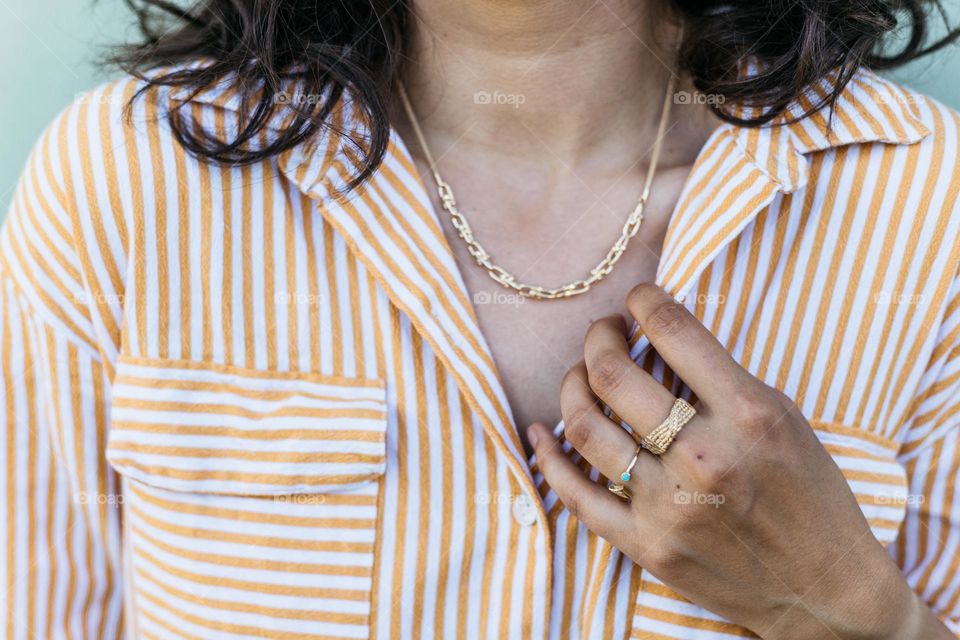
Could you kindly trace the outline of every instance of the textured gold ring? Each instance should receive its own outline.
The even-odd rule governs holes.
[[[681,398],[677,398],[674,403],[667,418],[650,433],[641,439],[641,446],[655,455],[659,456],[665,453],[683,427],[693,418],[696,413],[695,409],[687,402]]]

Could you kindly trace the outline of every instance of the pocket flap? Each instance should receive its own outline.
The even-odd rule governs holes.
[[[383,473],[385,465],[386,395],[383,381],[232,368],[205,362],[120,358],[114,382],[107,459],[120,474],[156,486],[179,491],[244,495],[272,495],[329,492],[367,482]]]

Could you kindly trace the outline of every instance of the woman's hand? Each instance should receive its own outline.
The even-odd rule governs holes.
[[[767,638],[953,638],[913,593],[870,529],[844,477],[795,405],[784,395],[760,382],[737,364],[713,336],[688,311],[655,285],[642,285],[631,291],[626,304],[657,352],[698,396],[697,413],[660,458],[642,450],[628,482],[623,483],[633,496],[629,504],[587,478],[564,454],[547,427],[535,423],[528,432],[544,476],[570,511],[588,527],[686,598]],[[637,446],[632,437],[602,413],[605,403],[640,435],[646,435],[667,417],[675,397],[630,359],[623,318],[618,316],[595,322],[587,333],[584,362],[570,370],[562,385],[561,400],[567,440],[606,477],[617,479],[629,464]]]

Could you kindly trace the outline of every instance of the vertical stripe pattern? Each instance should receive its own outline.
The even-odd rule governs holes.
[[[60,115],[36,144],[0,236],[0,362],[3,378],[5,540],[3,625],[6,637],[136,638],[744,638],[751,633],[687,601],[574,519],[523,452],[497,370],[441,227],[402,140],[394,135],[383,166],[355,193],[338,194],[356,160],[339,136],[324,134],[261,164],[239,167],[202,164],[179,147],[161,115],[184,97],[152,89],[124,120],[122,110],[138,82],[129,78],[86,93]],[[832,124],[821,114],[776,128],[719,127],[700,153],[671,219],[657,276],[753,374],[794,398],[844,474],[877,539],[887,547],[913,588],[951,628],[960,633],[960,419],[960,119],[943,106],[861,71],[840,98]],[[195,96],[187,107],[196,120],[227,134],[238,125],[237,93],[219,90]],[[688,392],[639,334],[632,345],[636,361],[680,395]],[[337,129],[361,130],[348,100],[331,116]],[[817,85],[791,109],[795,114],[827,87]],[[603,479],[564,445],[592,478]],[[262,145],[283,122],[272,119]]]

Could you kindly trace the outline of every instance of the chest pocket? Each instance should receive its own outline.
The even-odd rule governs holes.
[[[897,443],[891,440],[885,440],[861,429],[810,420],[821,442],[837,463],[851,488],[876,538],[885,545],[894,541],[905,517],[907,505],[915,497],[909,495],[908,484],[905,469],[896,459]]]
[[[245,636],[368,637],[380,483],[385,468],[386,394],[382,381],[233,369],[208,363],[120,358],[114,384],[107,458],[122,479],[128,605],[136,630],[148,636],[231,637]]]

